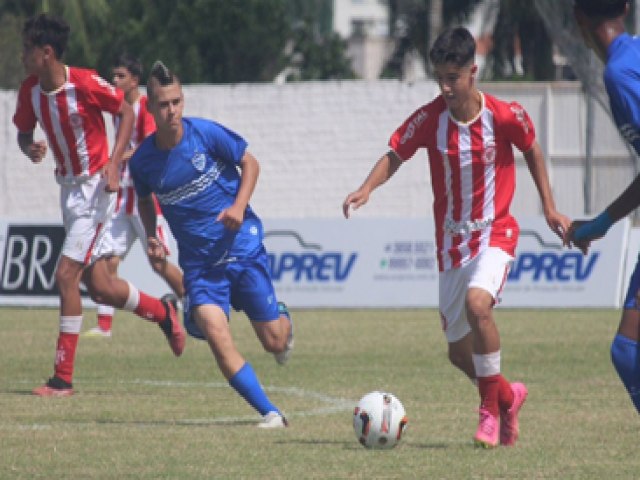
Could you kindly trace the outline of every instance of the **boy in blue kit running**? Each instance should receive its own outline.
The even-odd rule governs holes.
[[[155,62],[147,84],[148,108],[155,119],[157,130],[143,141],[130,161],[130,169],[139,198],[139,214],[148,236],[148,254],[152,260],[162,258],[164,250],[156,236],[156,215],[151,193],[155,194],[178,244],[180,266],[184,272],[185,300],[185,325],[192,336],[207,340],[221,371],[235,390],[263,416],[262,428],[287,427],[287,421],[278,408],[269,400],[251,366],[236,349],[228,324],[230,306],[237,310],[244,310],[265,350],[274,353],[279,364],[285,363],[293,346],[292,323],[285,305],[277,301],[269,272],[261,221],[248,204],[259,174],[259,163],[248,150],[245,140],[233,132],[212,121],[196,118],[183,118],[184,97],[179,79],[160,62]]]
[[[625,32],[624,19],[629,9],[629,0],[575,0],[574,5],[575,18],[586,43],[605,64],[604,81],[615,123],[621,134],[640,155],[640,38],[631,36]],[[620,324],[611,346],[611,359],[636,409],[640,414],[640,357],[638,351],[638,343],[640,339],[640,258],[632,274],[624,304]],[[591,241],[603,237],[612,225],[629,214],[640,205],[640,174],[600,215],[589,221],[574,221],[566,237],[586,254]]]

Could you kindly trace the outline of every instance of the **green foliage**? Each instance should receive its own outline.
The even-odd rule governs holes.
[[[176,0],[40,0],[4,0],[0,5],[0,44],[5,52],[15,51],[15,55],[4,55],[0,61],[12,67],[0,72],[0,87],[16,88],[24,74],[15,66],[21,50],[20,31],[25,19],[45,9],[66,19],[70,24],[72,31],[65,61],[70,64],[95,68],[108,79],[114,59],[125,50],[134,54],[148,67],[157,59],[161,59],[181,76],[184,83],[228,83],[270,81],[295,59],[299,79],[351,78],[353,74],[345,55],[346,45],[331,32],[332,1],[324,0]]]

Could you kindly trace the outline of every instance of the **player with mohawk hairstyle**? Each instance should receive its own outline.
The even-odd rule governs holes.
[[[640,38],[629,35],[626,31],[624,21],[630,6],[628,0],[574,0],[574,14],[585,42],[605,64],[604,80],[614,121],[622,136],[632,145],[636,152],[640,155]],[[611,360],[636,409],[640,414],[640,355],[638,350],[640,339],[640,258],[631,276],[618,329],[611,345]],[[640,174],[632,182],[600,215],[588,221],[583,220],[573,221],[566,237],[586,254],[591,242],[604,236],[612,225],[629,214],[640,205]]]
[[[269,272],[267,255],[263,243],[262,223],[249,204],[259,174],[259,163],[247,149],[247,142],[237,134],[213,121],[183,116],[184,98],[179,78],[158,60],[152,67],[147,85],[148,107],[155,120],[157,131],[142,142],[130,161],[130,169],[138,196],[139,213],[148,237],[148,255],[152,259],[161,254],[161,247],[156,235],[155,214],[151,193],[155,194],[178,244],[180,265],[184,273],[185,301],[185,325],[192,336],[207,340],[219,368],[229,383],[263,418],[260,428],[280,428],[288,425],[284,415],[268,398],[251,365],[245,361],[234,344],[228,323],[230,308],[244,310],[265,350],[273,353],[278,363],[286,363],[293,346],[293,327],[287,307],[277,300]]]

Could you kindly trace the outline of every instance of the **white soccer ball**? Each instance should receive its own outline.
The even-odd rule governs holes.
[[[356,437],[365,448],[388,449],[395,447],[400,440],[408,421],[403,405],[393,394],[379,391],[374,391],[363,396],[355,408],[353,416],[353,426]]]

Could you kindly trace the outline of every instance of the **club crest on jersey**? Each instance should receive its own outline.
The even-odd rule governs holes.
[[[79,128],[82,126],[83,122],[82,117],[79,113],[73,113],[69,115],[69,122],[73,129],[74,128]]]
[[[495,163],[496,153],[496,147],[494,142],[487,142],[484,147],[482,155],[482,159],[484,164],[491,164]]]
[[[201,172],[204,170],[206,163],[206,158],[205,154],[196,152],[193,157],[192,156],[191,162],[195,169]]]

